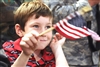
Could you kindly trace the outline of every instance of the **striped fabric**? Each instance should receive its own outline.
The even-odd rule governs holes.
[[[68,16],[62,20],[60,20],[57,24],[56,22],[55,30],[65,37],[72,40],[79,39],[80,38],[89,36],[90,34],[87,29],[86,26],[86,22],[81,15],[77,12],[75,13],[73,13]]]
[[[95,32],[91,30],[86,27],[86,22],[80,14],[79,12],[75,12],[77,13],[73,13],[68,16],[62,20],[60,20],[57,24],[56,22],[55,29],[56,31],[65,37],[72,40],[78,39],[83,37],[87,37],[87,36],[91,35],[92,39],[98,41],[100,41],[100,36]]]
[[[98,41],[100,41],[100,36],[95,32],[89,29],[88,30],[93,40]]]

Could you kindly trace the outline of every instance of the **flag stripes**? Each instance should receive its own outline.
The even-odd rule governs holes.
[[[86,26],[81,27],[77,27],[69,23],[68,21],[73,19],[74,18],[80,19],[81,18],[77,18],[76,15],[80,16],[80,14],[78,13],[73,13],[75,14],[71,14],[65,18],[66,19],[61,20],[57,23],[56,24],[55,30],[59,32],[60,34],[69,39],[73,39],[71,40],[77,39],[88,36],[89,35],[91,34],[86,30],[88,29],[84,27]],[[79,21],[78,20],[78,22],[79,22]]]

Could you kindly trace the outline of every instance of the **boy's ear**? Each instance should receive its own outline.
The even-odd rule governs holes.
[[[23,31],[18,23],[17,25],[16,23],[15,28],[16,33],[19,37],[23,37]]]

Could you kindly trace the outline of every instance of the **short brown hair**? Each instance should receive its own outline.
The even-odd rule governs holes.
[[[22,30],[24,31],[24,28],[25,24],[28,20],[28,18],[34,15],[35,15],[35,18],[39,18],[41,16],[48,17],[52,18],[53,21],[53,18],[52,13],[49,7],[41,2],[37,1],[32,1],[30,2],[26,2],[24,3],[19,7],[15,13],[15,17],[14,18],[15,24],[19,24],[20,25]]]

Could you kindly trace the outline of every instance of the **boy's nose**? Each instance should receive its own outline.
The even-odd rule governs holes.
[[[45,28],[41,28],[41,29],[40,33],[44,32],[46,29]]]
[[[45,28],[41,28],[40,34],[44,32],[45,31],[47,30]],[[46,36],[46,34],[42,34],[44,35],[40,35],[42,36]]]

